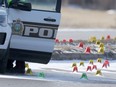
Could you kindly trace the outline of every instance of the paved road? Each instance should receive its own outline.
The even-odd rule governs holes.
[[[17,79],[5,79],[7,78],[3,79],[5,78],[0,78],[0,87],[79,87],[77,86],[82,87],[116,87],[116,84],[112,84],[104,83],[103,84],[97,83],[86,83],[72,82],[58,81],[47,81],[35,80],[31,80]]]
[[[44,72],[45,74],[45,78],[41,78],[34,76],[30,76],[14,75],[0,75],[0,87],[79,87],[77,86],[82,87],[116,87],[116,79],[112,79],[116,77],[116,74],[111,74],[110,78],[110,79],[107,77],[103,78],[105,77],[98,77],[92,76],[91,72],[90,74],[89,72],[88,75],[89,79],[87,80],[81,79],[83,80],[78,79],[80,78],[80,74],[73,73],[68,71],[59,70],[46,68],[46,69],[39,70],[39,72]],[[35,69],[34,73],[38,72],[38,70],[36,71]],[[104,74],[107,75],[105,76],[109,75],[109,74]],[[81,73],[80,71],[79,73]]]
[[[78,79],[81,77],[77,77],[80,75],[69,73],[71,72],[62,71],[58,72],[57,70],[51,69],[52,70],[48,69],[44,69],[42,70],[41,71],[41,72],[45,72],[46,73],[46,77],[45,79],[41,79],[36,77],[29,77],[21,78],[24,76],[17,76],[15,75],[12,79],[12,76],[0,75],[0,87],[116,87],[116,73],[110,74],[106,74],[104,75],[108,78],[107,79],[103,77],[102,78],[102,79],[98,77],[97,76],[97,80],[93,77],[91,77],[91,73],[88,74],[89,78],[90,77],[92,78],[88,80],[84,80],[82,81]],[[88,39],[89,36],[94,33],[94,35],[98,37],[99,38],[101,37],[99,36],[104,36],[111,35],[111,37],[114,37],[116,33],[116,31],[114,30],[107,30],[107,32],[104,28],[104,30],[97,29],[96,31],[91,30],[87,29],[89,30],[86,29],[86,31],[81,29],[82,30],[75,30],[77,31],[72,30],[70,31],[64,30],[59,31],[58,36],[59,39],[63,39],[65,38],[67,39],[72,38],[77,40],[78,39]]]

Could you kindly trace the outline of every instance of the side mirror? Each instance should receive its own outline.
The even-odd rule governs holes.
[[[32,8],[31,3],[19,2],[15,3],[11,3],[11,5],[9,7],[16,9],[18,9],[26,11],[31,11]]]

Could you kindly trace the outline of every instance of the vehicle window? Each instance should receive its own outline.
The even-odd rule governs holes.
[[[22,1],[28,2],[32,4],[32,9],[43,10],[52,11],[56,11],[56,8],[57,0],[19,0]]]

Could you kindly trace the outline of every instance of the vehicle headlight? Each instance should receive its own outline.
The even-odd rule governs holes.
[[[0,15],[0,26],[1,26],[5,27],[6,25],[6,15]]]

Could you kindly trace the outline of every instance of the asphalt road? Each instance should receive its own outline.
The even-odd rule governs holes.
[[[107,78],[107,79],[103,78],[99,80],[100,79],[96,80],[92,76],[91,78],[91,73],[88,74],[91,79],[89,80],[84,80],[82,81],[77,78],[81,78],[76,75],[77,74],[72,75],[70,72],[66,73],[59,71],[61,72],[55,72],[58,70],[49,69],[45,69],[41,71],[46,73],[46,78],[44,79],[40,79],[36,78],[36,77],[32,79],[30,78],[28,79],[27,77],[23,78],[18,77],[20,76],[14,76],[17,78],[8,77],[10,76],[0,75],[0,87],[116,87],[116,75],[115,71],[114,74],[105,74],[105,75]],[[100,36],[104,35],[105,36],[109,34],[111,34],[113,38],[114,37],[116,33],[116,31],[112,30],[107,30],[109,31],[103,30],[92,31],[94,30],[87,31],[89,30],[85,31],[82,30],[78,31],[67,31],[69,32],[65,31],[60,33],[61,32],[59,32],[57,37],[61,39],[67,38],[66,39],[72,38],[75,39],[88,39],[88,38],[91,34],[92,33],[94,32],[95,34],[93,35],[97,36]],[[110,79],[114,80],[113,81],[109,80]],[[92,77],[93,78],[94,80],[92,80]],[[65,36],[64,34],[65,32]],[[101,37],[97,37],[99,38]],[[97,78],[99,78],[98,76]],[[69,73],[71,74],[68,74]],[[107,81],[104,81],[105,80]],[[109,79],[108,78],[109,77]]]
[[[116,87],[116,74],[114,73],[115,74],[110,74],[110,77],[108,73],[104,74],[105,78],[103,77],[96,77],[92,75],[94,74],[88,73],[88,78],[89,78],[88,80],[84,79],[78,79],[80,78],[80,74],[73,73],[68,71],[53,69],[46,68],[46,69],[39,70],[39,72],[44,72],[45,74],[45,78],[40,78],[35,76],[31,76],[15,75],[0,75],[0,87],[79,87],[77,86],[82,87]],[[36,71],[35,69],[34,73],[38,72],[38,70]],[[77,72],[80,73],[82,72]]]
[[[94,83],[86,83],[72,82],[58,81],[47,81],[35,80],[31,80],[17,79],[5,79],[7,78],[3,79],[5,78],[0,78],[0,87],[116,87],[116,84],[112,84],[104,83],[106,84],[102,83],[104,84]]]

